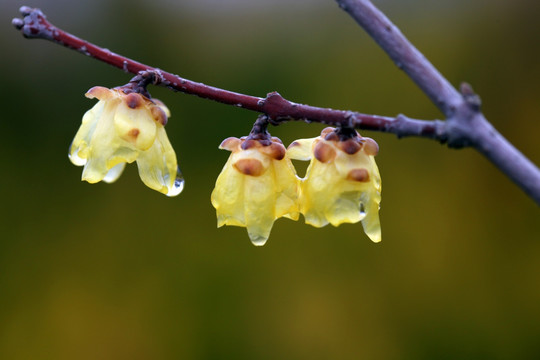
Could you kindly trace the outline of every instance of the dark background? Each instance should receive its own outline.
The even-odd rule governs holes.
[[[540,214],[538,206],[479,154],[470,149],[452,150],[426,139],[397,139],[393,135],[369,132],[362,133],[378,140],[381,150],[377,158],[383,181],[382,244],[371,244],[359,224],[319,229],[285,219],[277,221],[266,247],[251,246],[244,228],[216,228],[215,212],[209,200],[213,185],[229,153],[216,149],[224,137],[247,135],[257,114],[155,87],[149,90],[168,105],[173,114],[166,128],[187,181],[185,191],[176,198],[168,198],[143,186],[132,164],[114,185],[81,183],[81,169],[70,164],[66,153],[84,112],[95,103],[82,95],[94,85],[113,87],[127,83],[131,75],[42,40],[25,40],[9,24],[22,4],[41,7],[54,24],[111,50],[197,81],[261,97],[274,89],[293,102],[393,116],[401,112],[415,118],[434,119],[443,116],[333,0],[257,1],[28,1],[0,0],[0,67],[2,71],[0,130],[0,359],[527,359],[540,358]],[[471,1],[388,0],[375,2],[454,85],[467,80],[482,97],[484,113],[494,126],[534,162],[540,165],[540,43],[540,2],[523,0]],[[287,144],[297,138],[317,136],[323,125],[292,123],[270,130]]]

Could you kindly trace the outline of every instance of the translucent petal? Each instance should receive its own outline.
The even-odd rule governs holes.
[[[171,193],[171,190],[176,189],[175,184],[178,167],[175,153],[169,141],[163,126],[158,126],[157,135],[152,147],[145,151],[141,151],[137,159],[138,170],[142,181],[149,187],[164,194]]]
[[[299,180],[297,176],[293,165],[287,156],[283,160],[272,160],[276,191],[275,216],[277,218],[284,216],[293,220],[298,220],[299,216],[298,198],[299,186]]]
[[[332,184],[335,179],[335,169],[331,166],[319,162],[313,158],[306,172],[306,177],[301,186],[300,199],[300,209],[305,218],[306,223],[316,227],[322,227],[328,224],[326,216],[326,209],[329,203],[335,196],[335,188]]]
[[[244,176],[232,166],[233,159],[232,153],[217,179],[215,187],[211,195],[211,202],[216,210],[218,221],[218,228],[224,225],[239,226],[245,226],[244,209]]]
[[[314,138],[296,140],[290,144],[287,150],[287,155],[290,159],[307,161],[311,159],[313,155],[313,151],[312,150],[315,140],[319,139],[319,137]]]
[[[342,151],[338,151],[337,155],[335,159],[334,163],[341,177],[346,178],[350,170],[357,168],[367,169],[370,174],[374,163],[370,158],[370,156],[366,155],[363,151],[360,151],[355,154],[351,155],[347,154]]]
[[[113,100],[105,102],[105,107],[94,130],[88,146],[84,150],[84,155],[79,151],[78,156],[88,160],[83,170],[82,179],[91,183],[95,183],[101,181],[106,175],[110,169],[120,163],[124,162],[131,163],[138,157],[138,151],[129,144],[116,135],[112,121],[116,108],[117,102]]]
[[[252,149],[236,151],[231,154],[231,158],[233,165],[241,160],[246,159],[253,159],[259,161],[262,165],[264,169],[261,175],[268,169],[272,162],[272,160],[266,155],[262,153],[256,148],[250,148]]]
[[[86,160],[89,152],[88,147],[97,125],[98,121],[102,114],[104,109],[104,102],[100,101],[84,114],[81,126],[80,126],[70,147],[69,152],[69,158],[74,165],[81,166],[86,164]]]
[[[114,117],[114,126],[117,133],[120,138],[132,144],[137,150],[148,150],[153,144],[156,138],[157,125],[148,109],[142,106],[135,109],[129,108],[123,100],[117,107]]]
[[[379,217],[379,206],[381,197],[379,192],[373,191],[366,199],[364,203],[366,216],[362,221],[364,231],[373,242],[377,243],[381,241],[381,229]]]
[[[276,218],[274,210],[275,202],[275,190],[274,183],[271,172],[267,172],[266,174],[258,177],[245,176],[245,185],[244,189],[245,205],[244,213],[248,234],[253,244],[257,246],[264,245],[270,234],[274,222]]]
[[[347,191],[336,194],[327,207],[325,213],[328,220],[333,226],[338,226],[343,223],[355,223],[361,220],[365,217],[365,211],[360,211],[360,200],[361,194],[358,190],[354,191]]]

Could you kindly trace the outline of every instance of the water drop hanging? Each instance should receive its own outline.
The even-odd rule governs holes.
[[[184,188],[185,181],[183,176],[179,167],[177,169],[176,177],[173,185],[169,190],[169,191],[166,195],[170,197],[176,196],[182,192]]]

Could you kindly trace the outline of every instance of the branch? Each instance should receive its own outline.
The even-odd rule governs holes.
[[[469,85],[463,84],[459,93],[440,73],[403,35],[395,25],[379,10],[368,0],[336,0],[340,7],[350,14],[353,18],[377,43],[389,56],[399,68],[405,72],[446,116],[446,133],[449,146],[456,147],[471,146],[480,152],[520,187],[527,194],[540,205],[540,170],[500,134],[493,127],[480,111],[480,98],[474,93]]]
[[[336,126],[353,127],[359,129],[392,133],[400,137],[415,136],[433,139],[442,143],[447,142],[452,147],[470,146],[475,148],[493,163],[540,205],[540,171],[491,126],[480,111],[480,101],[469,86],[463,86],[460,94],[435,68],[401,33],[384,15],[367,0],[336,0],[375,40],[388,54],[400,69],[404,70],[446,116],[447,121],[430,121],[413,119],[400,115],[394,118],[311,106],[291,102],[275,92],[270,93],[264,98],[241,94],[195,82],[119,55],[78,38],[58,28],[47,21],[45,16],[40,10],[23,6],[20,10],[24,19],[13,19],[13,25],[22,32],[25,37],[46,39],[121,69],[128,73],[151,72],[156,76],[155,85],[165,86],[169,89],[262,113],[268,116],[270,122],[275,125],[292,120],[323,123]]]
[[[14,18],[12,23],[27,38],[36,38],[45,39],[74,50],[118,68],[128,73],[150,72],[156,75],[155,85],[163,86],[175,91],[181,92],[261,113],[266,114],[273,125],[292,120],[299,120],[309,122],[317,122],[337,126],[347,126],[365,130],[381,131],[395,134],[399,137],[414,136],[431,138],[443,142],[447,141],[443,122],[437,121],[416,120],[400,115],[395,118],[317,107],[295,103],[285,99],[278,92],[271,92],[264,98],[241,94],[192,81],[171,73],[149,66],[117,54],[81,39],[60,29],[49,22],[44,14],[38,9],[22,6],[20,11],[24,19]]]

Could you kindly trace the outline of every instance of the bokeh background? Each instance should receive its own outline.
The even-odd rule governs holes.
[[[0,150],[0,359],[540,359],[540,212],[537,205],[473,149],[452,150],[432,141],[368,132],[362,134],[378,140],[381,150],[377,158],[383,179],[382,244],[372,244],[359,224],[319,229],[285,219],[277,221],[266,247],[252,247],[244,228],[216,228],[215,214],[209,199],[216,178],[229,154],[216,148],[224,137],[247,135],[257,114],[159,88],[149,90],[169,106],[173,114],[167,129],[187,181],[182,195],[170,199],[143,186],[133,164],[114,185],[81,183],[81,169],[70,164],[66,153],[84,112],[95,103],[82,95],[93,85],[112,87],[127,83],[131,75],[45,41],[25,39],[10,26],[20,5],[40,6],[55,25],[119,53],[198,81],[261,97],[273,89],[295,102],[386,115],[404,114],[425,119],[441,118],[439,111],[332,0],[274,0],[36,1],[0,0],[1,83]],[[483,98],[485,116],[535,163],[540,165],[540,2],[520,0],[383,0],[375,2],[455,85],[467,80]],[[297,138],[317,136],[323,125],[291,123],[270,130],[287,144]]]

